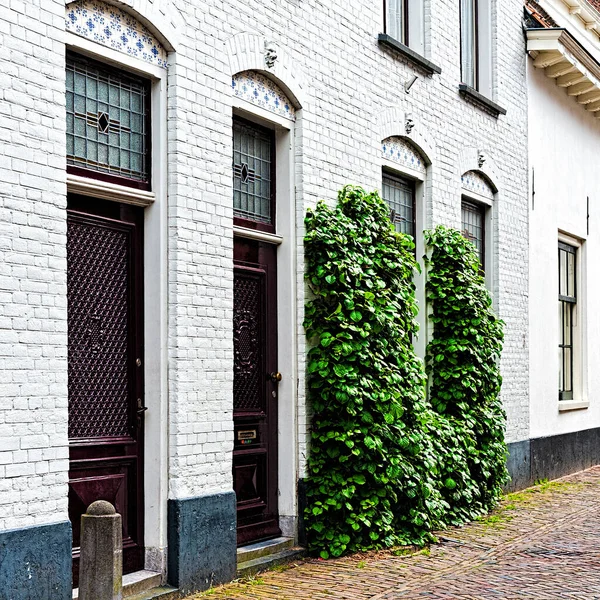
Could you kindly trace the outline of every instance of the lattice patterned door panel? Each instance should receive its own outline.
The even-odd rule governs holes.
[[[235,441],[233,461],[233,475],[238,507],[238,544],[244,544],[279,535],[277,506],[277,384],[270,375],[276,371],[277,345],[275,258],[275,248],[266,244],[236,239],[234,253],[237,259],[234,274],[234,418]]]
[[[69,483],[69,514],[73,527],[74,565],[74,586],[78,577],[79,519],[89,504],[100,499],[110,501],[122,516],[124,549],[123,564],[126,573],[143,567],[142,558],[142,422],[137,413],[138,398],[143,399],[141,373],[136,361],[141,361],[141,311],[140,295],[141,233],[141,212],[126,208],[127,221],[69,210],[67,224],[68,369],[70,462]],[[87,201],[90,206],[104,207],[101,201]],[[107,205],[109,210],[115,213],[119,205]]]

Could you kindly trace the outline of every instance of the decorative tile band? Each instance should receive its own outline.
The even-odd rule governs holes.
[[[426,163],[422,156],[410,142],[403,138],[399,137],[390,137],[382,142],[382,152],[383,158],[424,174],[426,173]]]
[[[473,192],[491,200],[494,198],[494,191],[486,178],[475,171],[469,171],[461,176],[462,186],[464,190]]]
[[[268,111],[290,120],[295,120],[295,109],[286,95],[276,83],[258,72],[252,71],[246,71],[234,75],[232,82],[232,87],[234,96],[241,98]]]
[[[66,6],[66,30],[133,57],[166,68],[167,64],[167,52],[148,29],[141,24],[131,15],[116,7],[97,0],[78,0]]]

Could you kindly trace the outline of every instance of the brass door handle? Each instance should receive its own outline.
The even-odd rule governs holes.
[[[282,376],[280,372],[273,372],[269,374],[269,378],[270,378],[272,382],[277,383],[281,381],[282,380]]]

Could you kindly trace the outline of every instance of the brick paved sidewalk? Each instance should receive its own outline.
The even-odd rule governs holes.
[[[223,586],[188,599],[236,600],[240,599],[277,600],[382,600],[423,598],[434,599],[565,599],[600,599],[600,466],[587,471],[507,497],[497,511],[484,520],[439,533],[441,543],[413,556],[397,556],[392,552],[372,553],[329,561],[305,560],[287,570],[264,573],[253,580]]]

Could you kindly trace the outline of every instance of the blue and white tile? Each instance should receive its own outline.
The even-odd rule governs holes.
[[[426,171],[426,164],[422,156],[411,143],[404,139],[399,137],[390,137],[382,142],[382,154],[385,159],[424,174]]]
[[[165,49],[156,39],[151,32],[128,13],[116,7],[97,0],[79,0],[66,6],[66,30],[110,48],[146,62],[162,67],[167,68],[167,53]]]
[[[469,191],[476,193],[483,197],[493,200],[494,196],[494,192],[491,186],[485,177],[474,171],[469,171],[462,175],[461,181],[463,189]]]
[[[271,80],[258,72],[250,71],[247,71],[236,74],[233,78],[232,83],[232,88],[234,96],[241,98],[261,108],[290,120],[295,120],[295,108],[282,90]]]

